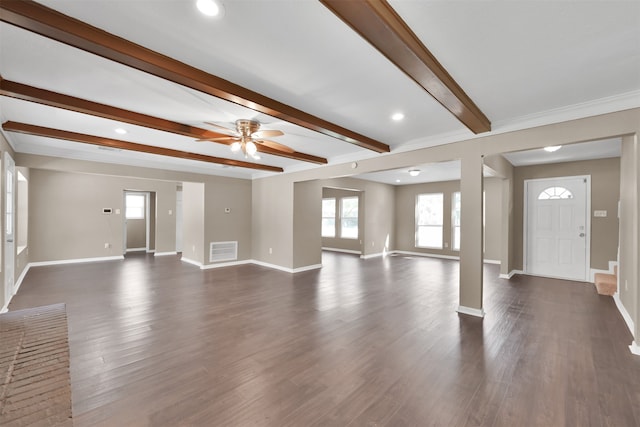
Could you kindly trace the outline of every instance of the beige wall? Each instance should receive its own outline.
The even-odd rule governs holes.
[[[205,199],[204,208],[204,219],[205,223],[204,236],[204,264],[209,264],[209,250],[211,242],[238,241],[238,260],[246,260],[251,259],[252,249],[251,235],[252,227],[251,196],[251,181],[242,179],[218,177],[215,181],[204,182],[204,195]],[[228,214],[224,209],[229,209]]]
[[[204,265],[205,255],[205,250],[204,246],[205,238],[204,234],[205,224],[205,213],[204,208],[205,196],[203,183],[196,183],[184,182],[182,187],[183,207],[183,248],[182,257]]]
[[[322,198],[335,198],[336,202],[336,226],[335,237],[322,237],[322,247],[336,249],[351,251],[362,253],[362,242],[364,235],[364,218],[366,214],[363,199],[362,191],[324,187],[322,190]],[[358,203],[359,213],[358,222],[359,236],[355,239],[346,239],[340,237],[340,199],[345,197],[358,197]]]
[[[127,233],[126,234],[127,239],[126,244],[126,249],[137,249],[146,248],[146,219],[127,219],[126,222]]]
[[[513,237],[515,261],[514,268],[522,271],[523,263],[523,230],[524,180],[531,179],[587,175],[591,175],[591,216],[594,210],[606,210],[609,215],[605,218],[591,218],[591,268],[608,270],[608,262],[617,260],[618,234],[618,220],[617,216],[620,182],[620,157],[609,159],[572,162],[536,166],[516,167],[514,171],[514,206],[515,232]]]
[[[502,211],[502,190],[503,180],[496,178],[484,178],[485,207],[484,254],[484,260],[501,261],[503,212]]]
[[[619,290],[620,299],[634,323],[636,343],[640,343],[640,291],[637,283],[640,278],[640,254],[638,246],[639,236],[639,221],[638,212],[640,208],[639,186],[640,168],[640,149],[637,135],[623,138],[620,171],[621,178],[620,183],[620,194],[621,198],[620,211],[620,229]]]
[[[157,195],[157,203],[163,208],[158,210],[156,217],[156,251],[161,252],[175,252],[175,217],[167,211],[175,207],[175,183],[171,182],[46,170],[30,169],[30,199],[29,242],[31,261],[36,262],[101,257],[122,255],[124,248],[124,190],[155,191]],[[103,208],[111,208],[113,213],[109,215],[102,214]],[[105,248],[105,243],[111,244],[110,248]],[[120,210],[121,214],[116,214],[116,209]]]
[[[396,187],[396,250],[429,254],[459,257],[459,251],[452,249],[453,238],[452,221],[452,200],[454,192],[460,191],[460,181],[439,182],[400,186]],[[443,193],[444,197],[443,226],[443,249],[421,248],[415,246],[415,205],[417,195],[427,193]],[[488,178],[485,180],[486,203],[485,253],[484,258],[488,260],[501,260],[502,228],[502,179]]]
[[[309,181],[294,184],[293,249],[293,268],[296,268],[320,265],[322,261],[322,254],[321,249],[322,245],[321,230],[321,206],[322,190],[321,183],[317,181]]]

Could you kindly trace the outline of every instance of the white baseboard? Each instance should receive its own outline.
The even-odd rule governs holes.
[[[613,297],[614,301],[628,328],[634,338],[635,338],[635,326],[633,320],[621,301],[619,291],[616,291]]]
[[[459,256],[454,256],[437,254],[420,252],[402,251],[396,250],[391,252],[391,253],[396,254],[414,256],[428,257],[444,259],[453,260],[459,260]]]
[[[212,264],[201,265],[200,268],[203,269],[212,269],[225,267],[232,266],[242,265],[251,263],[251,260],[238,260],[240,261],[223,262]]]
[[[201,268],[204,265],[198,261],[192,260],[183,256],[181,257],[181,261],[197,266]]]
[[[249,260],[254,264],[261,266],[278,270],[290,273],[296,273],[321,268],[323,264],[316,264],[307,266],[299,267],[294,269],[281,266],[256,260]]]
[[[456,310],[459,313],[473,316],[482,318],[484,317],[486,313],[483,308],[479,309],[459,305]]]
[[[385,253],[381,252],[382,253],[378,253],[363,255],[365,254],[360,255],[360,259],[366,259],[364,260],[378,257],[381,257],[385,255]]]
[[[155,252],[155,249],[150,249],[152,250],[146,250],[146,253],[152,254],[151,253],[155,254],[156,250]]]
[[[146,247],[141,247],[143,248],[127,248],[126,250],[127,254],[129,252],[142,252],[147,250]]]
[[[506,274],[501,274],[500,273],[499,278],[504,279],[511,279],[514,275],[519,274],[523,274],[523,271],[521,270],[513,270]]]
[[[632,341],[634,342],[629,346],[629,348],[632,354],[640,356],[640,346],[636,341]]]
[[[171,252],[156,252],[155,251],[154,256],[158,257],[159,256],[164,256],[177,255],[177,252],[175,251]]]
[[[125,259],[123,255],[117,256],[101,257],[85,258],[75,259],[61,260],[51,261],[33,262],[29,263],[30,267],[45,266],[66,264],[70,264],[92,262],[108,261],[121,260]]]
[[[343,253],[356,254],[360,255],[361,253],[361,251],[355,250],[350,250],[337,248],[323,247],[322,248],[323,251],[339,252]]]
[[[483,259],[484,263],[488,264],[492,264],[501,265],[501,261],[499,260]]]

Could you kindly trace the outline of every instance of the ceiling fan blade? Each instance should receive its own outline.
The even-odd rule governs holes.
[[[277,150],[288,153],[293,153],[296,151],[291,148],[287,146],[273,141],[265,140],[256,140],[255,142],[271,148]]]
[[[267,138],[281,136],[285,134],[282,131],[278,130],[260,130],[262,131],[257,131],[252,134],[251,135],[252,138]]]
[[[225,133],[229,135],[238,136],[238,134],[236,131],[223,126],[218,125],[214,123],[205,121],[204,123],[213,127],[217,128],[221,133]]]
[[[237,141],[240,139],[239,138],[232,136],[228,136],[230,137],[207,138],[201,139],[197,139],[196,142],[230,142]]]

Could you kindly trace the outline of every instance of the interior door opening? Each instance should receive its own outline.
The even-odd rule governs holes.
[[[124,253],[135,252],[145,252],[150,253],[155,252],[155,192],[124,191],[124,202],[125,210],[123,236],[124,248]]]

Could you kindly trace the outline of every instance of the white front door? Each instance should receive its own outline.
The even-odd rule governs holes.
[[[525,181],[525,267],[525,273],[535,275],[583,281],[587,279],[589,260],[589,233],[590,229],[589,218],[590,176],[580,176],[578,177],[562,177],[550,179],[529,180]]]
[[[5,287],[5,302],[9,300],[12,296],[14,291],[14,275],[15,253],[15,163],[9,153],[5,151],[4,156],[4,172],[5,222],[5,240],[4,251],[5,259],[4,263],[5,273],[4,277]]]

